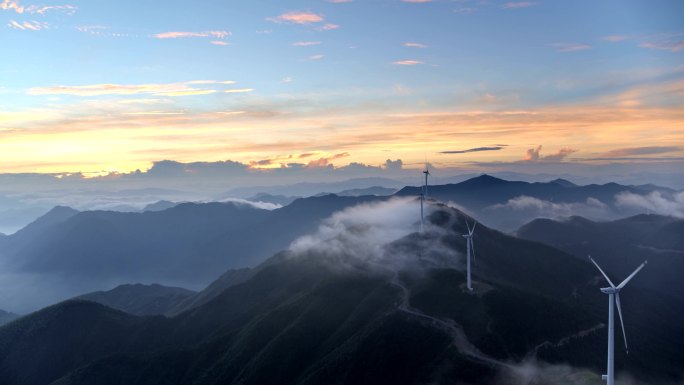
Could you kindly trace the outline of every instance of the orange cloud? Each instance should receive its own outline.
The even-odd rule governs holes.
[[[25,9],[25,7],[21,6],[18,1],[12,0],[3,0],[3,1],[0,5],[0,9],[4,10],[15,11],[15,12],[20,14],[24,13]]]
[[[396,61],[392,63],[396,65],[412,66],[424,64],[424,62],[423,61],[413,60],[399,60],[401,61]]]
[[[566,150],[556,148],[547,154],[537,150],[538,160],[554,155],[567,163],[587,158],[596,163],[595,154],[605,154],[616,149],[632,149],[635,142],[645,147],[684,147],[684,109],[680,109],[684,94],[684,82],[671,81],[634,87],[613,95],[600,96],[581,104],[555,105],[524,109],[512,109],[508,103],[434,108],[381,105],[367,102],[344,106],[334,104],[344,93],[330,90],[330,95],[306,105],[277,96],[247,103],[240,98],[228,98],[213,110],[205,105],[202,109],[184,98],[164,98],[159,95],[175,91],[213,89],[223,93],[227,87],[214,80],[196,80],[191,82],[172,83],[173,89],[158,84],[99,87],[51,90],[42,94],[67,92],[85,96],[112,95],[107,98],[87,98],[46,103],[40,108],[12,111],[0,110],[0,162],[4,169],[17,172],[34,171],[33,165],[51,161],[50,170],[69,171],[117,168],[126,171],[163,157],[184,161],[223,159],[228,152],[232,159],[244,161],[269,158],[275,153],[303,154],[314,153],[306,161],[348,152],[350,161],[371,164],[381,164],[388,157],[400,157],[408,164],[423,161],[426,152],[437,153],[447,148],[475,148],[502,141],[510,145],[498,151],[472,153],[467,160],[521,162],[521,154],[544,137],[553,137],[555,143],[563,143]],[[449,164],[462,164],[466,160],[447,155],[436,155]],[[387,88],[386,93],[373,96],[381,99],[395,91]],[[671,156],[684,156],[684,150],[674,150]],[[636,106],[623,103],[631,100],[639,101]],[[581,155],[572,153],[572,149],[582,149]],[[121,103],[135,98],[142,102]]]
[[[307,163],[306,167],[311,168],[317,168],[326,167],[330,165],[331,165],[331,161],[342,158],[351,156],[350,155],[350,154],[346,152],[342,153],[340,153],[327,157],[322,157],[316,160],[313,160]]]

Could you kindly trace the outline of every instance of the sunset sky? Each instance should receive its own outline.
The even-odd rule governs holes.
[[[525,171],[525,165],[557,165],[655,164],[671,170],[684,165],[684,2],[678,0],[526,1],[519,2],[462,0],[150,1],[0,0],[0,173],[46,173],[81,172],[91,175],[149,169],[155,161],[199,162],[236,161],[250,168],[315,168],[356,164],[390,167],[399,159],[403,168],[419,168],[426,160],[439,168],[481,170],[496,167]]]

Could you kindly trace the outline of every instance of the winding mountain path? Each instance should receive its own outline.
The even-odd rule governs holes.
[[[562,338],[556,342],[546,341],[538,345],[527,354],[528,358],[532,357],[536,358],[538,353],[539,349],[546,347],[554,348],[563,346],[572,340],[575,339],[584,337],[592,333],[605,327],[605,324],[600,323],[592,327]]]
[[[422,319],[428,322],[433,326],[445,332],[452,338],[452,342],[457,349],[462,353],[478,361],[513,370],[516,369],[512,365],[493,358],[483,353],[478,349],[468,340],[466,335],[461,326],[451,319],[446,320],[437,318],[426,314],[410,306],[410,291],[402,282],[396,273],[390,281],[391,284],[399,288],[402,291],[401,302],[398,309],[406,313]]]

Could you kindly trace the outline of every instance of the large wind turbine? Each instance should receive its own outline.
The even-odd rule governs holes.
[[[426,166],[425,171],[423,171],[423,174],[425,174],[425,183],[420,195],[421,211],[421,225],[420,230],[422,234],[424,227],[424,202],[427,197],[428,176],[431,175],[428,169],[427,162],[425,166]]]
[[[620,302],[620,297],[619,293],[624,286],[647,264],[647,260],[643,263],[630,275],[621,283],[617,286],[615,286],[598,264],[589,256],[590,260],[598,269],[610,285],[610,287],[599,289],[604,293],[609,295],[609,311],[608,334],[608,351],[607,374],[603,375],[602,379],[607,381],[607,385],[614,385],[614,310],[616,304],[620,320],[625,344],[626,352],[629,353]]]
[[[474,222],[473,228],[471,229],[468,224],[466,219],[466,226],[468,230],[468,234],[464,234],[463,237],[466,238],[467,250],[467,286],[468,290],[473,290],[472,286],[471,271],[471,259],[475,260],[474,259],[475,250],[474,249],[473,236],[474,232],[477,222]]]

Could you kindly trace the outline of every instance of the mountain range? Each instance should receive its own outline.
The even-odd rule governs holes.
[[[657,292],[674,300],[684,308],[684,283],[681,279],[681,273],[684,269],[684,219],[652,214],[642,214],[613,221],[593,221],[580,217],[571,217],[563,220],[537,219],[521,227],[517,232],[518,237],[545,243],[585,260],[589,254],[617,277],[623,277],[629,274],[633,268],[648,259],[648,267],[634,284],[638,287],[644,287]]]
[[[28,311],[48,304],[58,298],[64,299],[88,292],[132,282],[155,283],[199,289],[211,282],[228,269],[254,266],[274,254],[288,247],[290,243],[303,234],[315,231],[320,221],[337,211],[378,197],[340,197],[329,195],[298,200],[287,206],[271,211],[240,203],[182,203],[162,211],[148,211],[140,213],[126,213],[110,211],[89,211],[81,212],[65,207],[57,207],[20,231],[0,239],[0,263],[9,271],[20,275],[4,285],[18,293],[6,296],[10,301],[28,290],[24,285],[32,285],[31,290],[36,291],[35,286],[41,287],[40,294],[33,300],[24,299],[15,303],[18,311]],[[32,280],[23,277],[28,274]]]
[[[92,384],[414,384],[418,383],[481,384],[599,384],[605,361],[605,296],[598,289],[605,284],[596,269],[586,261],[542,243],[517,238],[480,225],[476,229],[475,293],[464,291],[463,259],[465,220],[474,220],[447,205],[431,204],[425,233],[416,233],[405,219],[419,207],[414,199],[394,199],[390,201],[370,201],[332,216],[323,227],[250,270],[230,272],[215,283],[210,295],[172,317],[140,317],[88,301],[72,300],[43,309],[0,328],[0,384]],[[616,349],[617,378],[631,377],[638,383],[669,384],[683,380],[681,342],[684,336],[676,326],[682,317],[682,309],[658,307],[659,294],[647,289],[625,291],[623,308],[632,354]]]
[[[483,175],[455,184],[428,186],[428,197],[454,205],[470,213],[484,223],[499,230],[512,232],[522,225],[538,217],[554,218],[575,215],[581,215],[596,219],[614,219],[647,211],[645,207],[635,207],[619,200],[619,196],[641,197],[655,192],[665,197],[670,197],[678,192],[669,188],[652,185],[626,186],[614,183],[580,186],[563,179],[556,179],[549,182],[535,182],[509,181],[487,175]],[[422,187],[404,187],[395,194],[401,196],[419,195]]]
[[[142,212],[128,213],[108,211],[77,211],[60,205],[15,234],[0,237],[0,264],[13,275],[8,281],[0,275],[0,283],[16,292],[8,292],[0,306],[16,312],[27,312],[65,298],[133,282],[162,284],[200,290],[226,270],[252,267],[287,247],[300,236],[315,231],[322,220],[337,211],[365,202],[390,199],[386,196],[342,196],[330,195],[296,199],[283,207],[270,211],[240,202],[210,203],[176,203],[162,201]],[[672,190],[649,185],[639,186],[625,186],[614,184],[581,186],[559,179],[543,183],[511,182],[484,175],[460,183],[428,187],[428,196],[462,209],[491,227],[510,232],[526,221],[542,216],[554,218],[578,212],[592,214],[602,219],[608,219],[630,210],[615,204],[615,196],[622,193],[641,194],[674,194]],[[420,193],[417,187],[405,187],[394,196],[410,196]],[[373,187],[369,190],[358,190],[353,193],[381,193],[390,191]],[[30,291],[35,293],[32,299],[18,298]],[[368,184],[376,180],[363,180]]]

